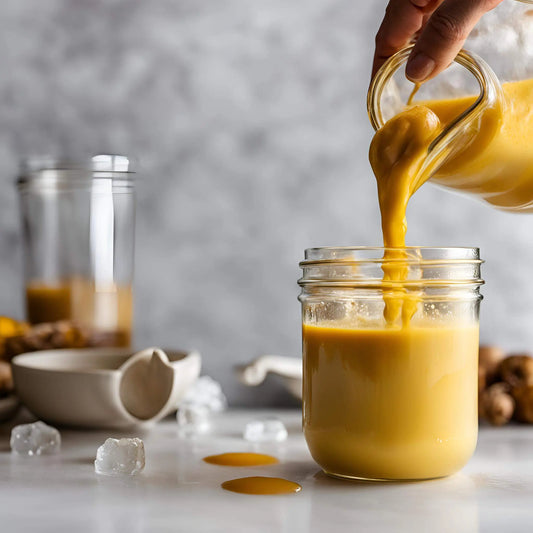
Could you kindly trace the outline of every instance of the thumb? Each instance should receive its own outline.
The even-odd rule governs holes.
[[[469,34],[482,15],[497,6],[502,0],[445,0],[437,10],[431,15],[419,37],[407,63],[406,70],[406,75],[412,82],[423,82],[435,76],[450,65],[462,47]]]

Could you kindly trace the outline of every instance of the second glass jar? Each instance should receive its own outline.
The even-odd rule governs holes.
[[[17,182],[21,207],[25,271],[26,318],[32,324],[66,321],[80,327],[83,334],[83,344],[90,346],[129,346],[131,342],[132,318],[132,291],[134,251],[135,203],[133,175],[128,158],[112,155],[99,155],[84,163],[52,159],[31,160],[26,163]]]

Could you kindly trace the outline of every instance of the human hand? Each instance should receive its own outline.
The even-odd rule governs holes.
[[[482,15],[494,8],[504,0],[390,0],[383,20],[376,37],[376,46],[373,67],[372,78],[387,59],[416,37],[416,43],[411,53],[406,66],[406,75],[412,82],[423,82],[435,76],[450,65],[462,47],[467,37]]]

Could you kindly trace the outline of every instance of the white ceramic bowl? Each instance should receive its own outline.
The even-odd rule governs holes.
[[[18,355],[12,361],[14,381],[17,395],[30,411],[41,420],[58,425],[99,428],[109,427],[122,428],[155,422],[174,411],[187,390],[199,376],[201,365],[201,356],[196,352],[163,351],[156,348],[150,348],[133,355],[131,350],[100,348],[96,349],[62,350],[49,350]]]

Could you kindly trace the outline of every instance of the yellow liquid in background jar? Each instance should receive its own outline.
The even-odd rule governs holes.
[[[128,347],[131,343],[131,336],[133,301],[131,286],[110,284],[104,286],[96,285],[93,281],[81,278],[73,278],[54,284],[39,282],[31,282],[26,287],[26,312],[27,320],[32,324],[61,321],[71,321],[84,329],[88,335],[88,346],[105,346]]]
[[[470,193],[502,209],[533,211],[533,151],[530,146],[533,135],[533,80],[503,84],[506,104],[487,110],[467,134],[469,141],[432,176],[422,170],[431,143],[448,123],[475,102],[473,97],[425,102],[410,106],[387,122],[375,135],[370,148],[370,159],[377,181],[384,244],[383,281],[384,317],[381,326],[364,328],[347,319],[303,324],[304,385],[304,431],[312,456],[326,472],[341,476],[378,479],[422,479],[446,476],[459,470],[467,461],[475,449],[477,437],[477,374],[479,329],[474,320],[457,318],[435,321],[419,316],[420,295],[403,284],[409,274],[408,253],[405,248],[407,204],[412,195],[427,180]]]

